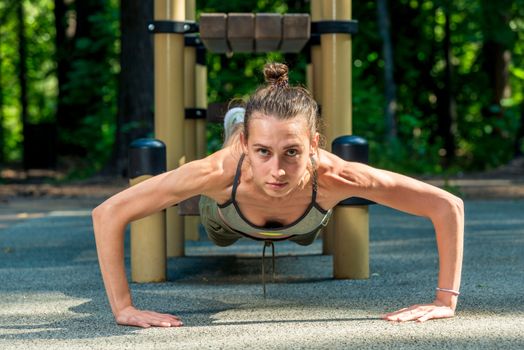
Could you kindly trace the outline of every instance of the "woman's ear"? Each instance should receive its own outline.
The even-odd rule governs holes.
[[[316,154],[318,150],[319,143],[320,137],[320,135],[317,131],[311,141],[310,148],[310,154]]]
[[[246,154],[247,154],[247,140],[243,131],[241,131],[240,134],[240,139],[243,153]]]

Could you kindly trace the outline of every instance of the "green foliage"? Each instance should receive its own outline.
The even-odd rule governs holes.
[[[54,58],[54,27],[53,0],[40,0],[31,2],[23,1],[25,20],[25,34],[28,39],[26,48],[27,53],[28,109],[28,122],[37,124],[37,123],[53,121],[56,110],[57,81],[54,72],[55,67]],[[3,96],[2,105],[4,118],[5,152],[7,162],[20,161],[22,154],[21,150],[22,136],[22,124],[20,120],[20,89],[18,79],[18,67],[19,63],[17,30],[18,32],[18,25],[15,6],[19,6],[14,2],[3,2],[4,21],[0,26],[0,43],[2,79],[2,88]]]
[[[17,24],[15,16],[15,6],[14,2],[0,2],[0,14],[2,14],[0,21],[0,60],[2,99],[0,108],[2,108],[3,123],[4,147],[4,154],[7,162],[20,159],[22,155],[20,146],[22,139],[21,135],[22,125],[20,118],[20,108],[19,99],[20,89],[17,78],[18,51],[17,42]]]
[[[84,159],[76,164],[84,163],[86,167],[95,171],[101,167],[110,153],[113,143],[115,123],[117,89],[116,78],[119,68],[118,55],[118,1],[112,0],[104,2],[103,11],[95,14],[88,19],[93,25],[90,37],[81,38],[75,42],[74,54],[70,57],[72,67],[69,73],[69,83],[63,86],[65,104],[71,107],[75,114],[69,118],[80,118],[79,128],[60,135],[63,139],[88,150]],[[25,16],[24,20],[27,45],[28,123],[55,122],[58,93],[55,56],[55,20],[53,12],[54,0],[23,1]],[[17,33],[18,25],[14,2],[0,2],[0,6],[5,20],[0,25],[1,38],[0,42],[2,87],[3,97],[1,106],[4,118],[3,124],[6,160],[11,163],[20,161],[22,156],[22,132],[20,96],[20,89],[18,80],[19,48]]]
[[[513,157],[524,107],[524,0],[507,0],[496,2],[485,0],[400,0],[388,2],[390,12],[397,100],[396,120],[399,134],[396,140],[388,141],[384,115],[384,62],[375,1],[353,2],[353,17],[359,20],[359,33],[353,37],[353,133],[366,137],[370,144],[372,165],[412,173],[450,173],[498,167]],[[89,36],[76,39],[68,82],[64,87],[65,103],[80,121],[73,129],[61,134],[62,139],[87,151],[73,176],[85,176],[101,168],[113,148],[116,110],[119,41],[118,0],[101,0],[104,8],[89,18],[93,29]],[[23,1],[26,16],[29,116],[29,122],[36,123],[54,121],[57,108],[57,85],[54,40],[55,32],[52,0]],[[290,64],[292,84],[305,84],[305,55],[271,54],[234,54],[230,57],[214,54],[207,54],[209,102],[222,102],[246,98],[262,81],[261,69],[267,61],[282,61]],[[21,159],[20,89],[17,76],[18,55],[17,22],[15,12],[10,10],[16,2],[0,1],[0,60],[4,141],[4,151],[10,163]],[[205,12],[309,12],[309,1],[229,0],[197,0],[198,13]],[[509,61],[508,88],[501,101],[494,101],[494,82],[487,69],[486,43],[495,43],[504,47]],[[443,92],[451,88],[456,110],[453,132],[456,150],[450,164],[444,157],[444,143],[436,126],[443,113]],[[210,152],[222,147],[222,125],[209,125],[207,130]],[[444,49],[447,13],[450,20],[450,41],[451,83],[446,80],[446,53]]]
[[[117,76],[119,68],[117,39],[118,35],[118,9],[112,1],[103,1],[103,10],[90,16],[88,20],[90,24],[91,32],[89,37],[79,37],[75,42],[74,57],[68,77],[68,82],[63,86],[64,92],[64,104],[76,110],[80,115],[80,123],[78,128],[59,134],[63,141],[86,150],[85,165],[79,168],[86,168],[79,173],[93,173],[97,171],[105,164],[111,153],[114,140],[114,133],[116,124]]]
[[[495,167],[511,159],[521,113],[524,74],[519,69],[524,62],[523,18],[522,1],[507,1],[502,4],[485,1],[405,1],[389,2],[394,47],[395,79],[397,86],[397,120],[399,139],[391,145],[386,143],[383,116],[383,92],[381,42],[375,20],[376,10],[373,2],[367,2],[365,6],[354,7],[354,16],[359,19],[361,30],[354,40],[354,87],[353,91],[355,132],[366,136],[370,142],[373,164],[396,170],[418,173],[449,173]],[[457,147],[453,163],[444,168],[442,148],[443,144],[437,133],[436,127],[439,116],[440,92],[447,86],[444,78],[445,60],[443,48],[445,18],[444,14],[446,10],[450,12],[452,78],[451,87],[456,107],[456,127],[454,134]],[[511,96],[502,101],[502,107],[493,103],[493,88],[483,66],[483,43],[488,38],[494,38],[507,46],[511,55],[510,78]],[[509,26],[499,18],[510,18]],[[498,117],[488,117],[494,114]]]

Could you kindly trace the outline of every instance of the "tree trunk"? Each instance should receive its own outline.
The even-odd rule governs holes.
[[[378,23],[382,40],[382,47],[384,62],[384,73],[385,95],[385,112],[386,138],[389,143],[397,139],[396,112],[396,86],[393,73],[394,69],[393,52],[391,41],[390,28],[389,13],[387,5],[387,0],[378,0],[377,3]]]
[[[524,145],[524,102],[522,105],[521,103],[520,114],[520,124],[516,135],[514,148],[514,152],[515,158],[524,156],[524,149],[523,151]]]
[[[487,0],[483,0],[481,4],[483,24],[483,33],[484,39],[482,53],[482,70],[487,75],[489,83],[487,87],[491,97],[489,103],[482,109],[482,114],[487,124],[496,125],[493,119],[503,119],[505,112],[501,102],[503,98],[511,97],[511,93],[509,81],[509,68],[511,60],[511,53],[514,49],[517,38],[517,34],[510,27],[510,23],[514,1],[508,0],[502,0],[495,2]],[[521,143],[523,130],[519,129],[514,142],[514,157],[521,155]],[[507,131],[495,126],[491,137],[498,139],[506,139],[510,136]],[[523,122],[524,116],[521,116],[521,123]]]
[[[18,69],[18,76],[20,87],[20,101],[21,111],[22,133],[24,136],[23,146],[24,158],[24,166],[27,166],[25,155],[27,152],[27,142],[25,133],[28,121],[28,111],[27,88],[27,58],[25,28],[24,1],[19,1],[17,9],[18,29],[17,33],[19,46],[18,47],[19,60]]]
[[[490,104],[484,108],[483,115],[487,118],[503,118],[504,110],[501,104],[502,99],[510,96],[509,75],[509,67],[511,59],[511,51],[514,46],[516,38],[515,34],[511,29],[509,25],[511,9],[513,5],[513,1],[509,0],[502,0],[497,2],[493,2],[488,0],[482,0],[483,24],[483,31],[484,39],[482,52],[483,62],[483,70],[488,76],[491,95]],[[495,129],[495,133],[502,134],[501,130]]]
[[[110,118],[108,114],[110,102],[103,99],[107,96],[106,90],[111,88],[112,77],[110,58],[113,48],[113,32],[108,30],[110,23],[107,15],[109,0],[81,0],[73,1],[64,1],[69,10],[74,11],[74,15],[66,26],[65,51],[63,64],[66,69],[63,75],[66,84],[62,84],[63,91],[62,108],[57,117],[57,125],[59,137],[59,151],[61,155],[68,155],[78,159],[98,157],[102,151],[97,150],[96,142],[100,139],[102,133],[99,127]],[[59,15],[64,13],[58,2],[57,10]],[[64,29],[64,24],[59,22],[57,27]]]
[[[432,74],[434,67],[440,59],[439,54],[442,49],[434,39],[420,24],[420,18],[429,23],[424,25],[432,28],[436,25],[435,16],[429,11],[435,11],[429,9],[423,10],[420,6],[414,8],[399,1],[390,1],[389,6],[390,20],[392,24],[390,34],[392,38],[392,45],[396,50],[396,54],[402,58],[396,62],[394,76],[397,83],[406,88],[417,93],[409,93],[409,97],[397,91],[397,96],[403,95],[404,103],[404,108],[419,110],[421,117],[417,117],[417,126],[424,129],[424,133],[428,133],[428,144],[433,145],[437,139],[436,104],[428,102],[428,97],[431,93],[438,94],[438,86],[440,82]],[[400,128],[397,123],[397,131],[402,139],[406,138],[406,145],[410,144],[409,140],[414,135],[405,128]],[[418,55],[423,56],[421,60]],[[411,79],[406,77],[417,77]]]
[[[510,95],[509,76],[509,64],[511,60],[511,53],[503,44],[492,40],[484,41],[483,49],[484,63],[484,70],[488,75],[491,94],[490,105],[484,111],[484,115],[489,118],[494,117],[503,118],[504,111],[501,105],[501,100]]]
[[[56,70],[58,94],[57,98],[56,125],[67,127],[70,121],[67,117],[71,114],[65,101],[64,87],[68,82],[67,73],[70,69],[69,58],[72,52],[71,41],[67,36],[68,25],[67,14],[68,7],[63,0],[55,0],[54,4],[55,28],[56,35],[55,38],[55,50]],[[67,145],[61,142],[61,136],[58,139],[58,154],[67,154]]]
[[[79,1],[73,0],[55,0],[55,9],[54,7],[56,37],[55,41],[56,49],[57,74],[58,86],[58,96],[56,118],[57,129],[58,133],[57,142],[57,151],[59,155],[74,156],[81,156],[85,155],[86,151],[71,141],[71,136],[79,127],[85,111],[84,106],[77,106],[75,99],[70,98],[71,92],[66,88],[71,82],[70,74],[75,60],[78,58],[75,51],[75,44],[78,39],[79,26],[85,28],[82,24],[90,14],[82,11],[86,6],[80,6],[79,3],[85,3],[86,0]],[[69,15],[70,11],[76,12],[74,16]]]
[[[127,176],[127,157],[129,144],[136,138],[152,136],[154,119],[153,115],[154,99],[153,64],[153,36],[147,32],[147,22],[153,19],[153,0],[127,0],[121,2],[121,49],[120,60],[121,68],[119,77],[118,108],[115,142],[112,156],[103,173]]]
[[[443,87],[440,92],[441,98],[438,99],[439,106],[438,123],[438,133],[443,141],[443,146],[445,151],[444,160],[444,166],[448,166],[454,158],[455,152],[455,146],[454,131],[456,128],[456,105],[454,95],[452,89],[452,83],[451,41],[450,15],[451,11],[451,2],[447,2],[444,10],[445,18],[445,22],[443,46],[443,51],[445,60],[444,81]]]

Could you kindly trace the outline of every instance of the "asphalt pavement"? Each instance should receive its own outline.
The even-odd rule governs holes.
[[[186,257],[170,258],[168,262],[168,282],[155,284],[130,284],[136,306],[179,315],[185,323],[185,327],[164,329],[157,328],[143,329],[116,325],[109,308],[98,267],[90,214],[93,202],[66,201],[28,210],[23,205],[0,218],[0,264],[0,349],[252,349],[392,349],[517,349],[524,347],[524,199],[509,200],[467,200],[465,244],[462,286],[456,318],[417,323],[390,323],[379,319],[383,313],[413,304],[431,302],[437,282],[437,254],[434,234],[430,221],[380,206],[370,207],[370,278],[366,280],[333,280],[332,275],[332,258],[321,254],[321,240],[308,247],[299,246],[290,242],[276,243],[276,281],[267,285],[268,297],[263,299],[260,277],[262,243],[244,240],[228,248],[215,247],[207,239],[186,242]],[[126,242],[126,263],[129,268],[129,248]]]

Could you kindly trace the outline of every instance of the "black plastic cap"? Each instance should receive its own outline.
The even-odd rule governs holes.
[[[150,175],[152,176],[160,174],[166,171],[166,147],[164,143],[158,139],[146,138],[138,139],[132,142],[129,147],[129,178],[132,179],[144,175]]]
[[[367,141],[363,138],[359,136],[353,135],[347,135],[336,138],[332,143],[332,152],[341,158],[347,161],[352,161],[359,162],[367,164],[369,161],[369,146]]]
[[[338,205],[345,206],[360,206],[376,204],[376,203],[367,199],[358,197],[350,197],[338,203]]]
[[[367,164],[369,161],[369,146],[367,141],[362,137],[354,135],[346,135],[336,138],[332,143],[332,152],[344,160],[358,162]],[[340,202],[339,205],[346,206],[358,206],[374,204],[376,203],[367,199],[358,197],[350,197]]]

